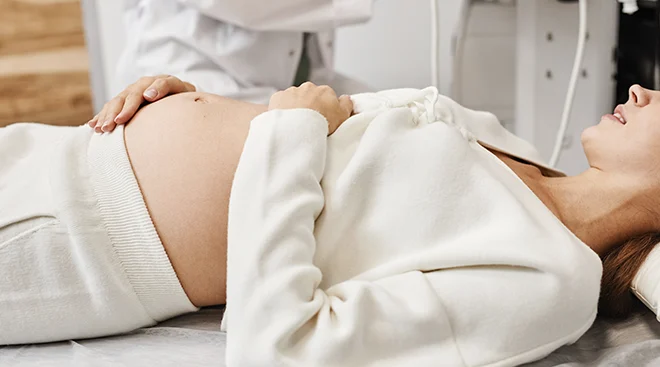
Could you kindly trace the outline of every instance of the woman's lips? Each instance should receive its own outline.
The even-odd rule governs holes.
[[[615,108],[613,116],[619,120],[624,126],[627,122],[623,105],[619,105]]]
[[[613,114],[607,114],[603,116],[603,117],[618,123],[622,125],[625,125],[625,122],[621,119],[615,115]]]

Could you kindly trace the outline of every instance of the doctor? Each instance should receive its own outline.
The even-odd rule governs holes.
[[[125,0],[125,18],[127,29],[127,44],[119,63],[118,71],[119,85],[126,86],[138,80],[132,85],[104,107],[103,111],[89,123],[100,131],[112,131],[117,123],[126,123],[142,103],[155,101],[169,94],[197,90],[209,92],[241,100],[266,104],[273,93],[307,81],[330,85],[340,94],[351,94],[368,91],[368,87],[359,82],[347,78],[333,71],[334,45],[334,31],[336,27],[367,21],[373,14],[373,0]],[[139,79],[146,75],[161,75],[157,77]]]

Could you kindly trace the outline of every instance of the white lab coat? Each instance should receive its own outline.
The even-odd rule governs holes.
[[[339,26],[365,21],[371,17],[373,0],[140,0],[126,0],[124,13],[128,35],[126,47],[119,63],[114,92],[118,92],[139,78],[146,75],[171,74],[194,84],[201,90],[251,102],[266,103],[275,91],[289,88],[294,81],[303,49],[303,32],[315,32],[307,46],[312,68],[310,79],[319,84],[330,84],[341,94],[352,94],[369,90],[364,84],[349,79],[333,71],[334,45],[334,29]]]

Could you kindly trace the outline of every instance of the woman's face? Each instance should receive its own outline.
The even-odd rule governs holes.
[[[660,92],[645,89],[638,85],[630,87],[628,101],[623,105],[619,105],[613,113],[602,117],[600,123],[585,130],[582,135],[582,143],[590,166],[604,171],[624,173],[636,176],[640,178],[660,177]]]

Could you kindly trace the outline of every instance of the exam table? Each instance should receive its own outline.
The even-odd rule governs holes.
[[[0,347],[0,366],[5,367],[141,367],[145,366],[172,367],[224,367],[226,334],[219,330],[224,308],[209,308],[196,313],[170,320],[155,327],[144,329],[125,335],[100,339],[56,343],[34,346]],[[597,320],[591,329],[575,344],[563,347],[544,359],[527,365],[527,367],[599,367],[660,366],[660,324],[650,310],[624,321]]]

